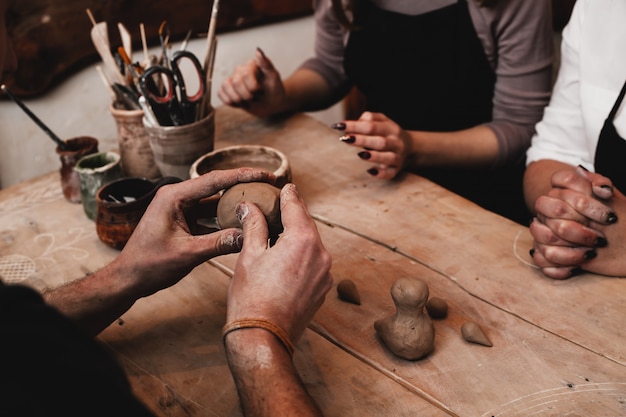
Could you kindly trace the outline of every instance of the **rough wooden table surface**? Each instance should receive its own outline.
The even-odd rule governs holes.
[[[566,416],[626,416],[626,280],[586,274],[564,281],[547,280],[533,266],[527,253],[532,241],[527,229],[486,211],[420,177],[409,174],[391,182],[372,179],[365,171],[370,166],[356,156],[357,150],[338,141],[338,133],[304,115],[264,122],[235,109],[217,108],[216,148],[249,143],[272,146],[288,155],[293,171],[293,180],[308,205],[334,261],[332,271],[335,282],[348,278],[355,282],[361,294],[361,306],[339,300],[334,288],[297,347],[295,362],[311,394],[328,416]],[[177,285],[139,302],[99,337],[121,360],[138,395],[161,416],[239,416],[237,395],[227,367],[219,334],[225,318],[225,291],[237,255],[227,255],[203,264]],[[4,280],[26,283],[42,290],[95,271],[118,253],[98,241],[93,224],[82,213],[82,207],[63,201],[56,172],[0,192],[0,274]],[[428,283],[431,295],[445,299],[449,305],[448,318],[435,321],[435,351],[424,359],[409,362],[395,357],[382,345],[373,328],[373,322],[394,312],[390,287],[400,277],[416,277]],[[463,341],[459,327],[469,319],[480,324],[495,346],[490,348]]]

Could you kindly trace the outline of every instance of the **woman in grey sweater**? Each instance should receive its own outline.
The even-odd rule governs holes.
[[[396,1],[374,0],[314,0],[316,29],[315,56],[302,64],[291,76],[283,80],[268,58],[259,49],[249,62],[238,67],[220,88],[219,97],[226,104],[243,107],[254,114],[263,117],[287,112],[320,110],[340,101],[354,85],[365,97],[367,110],[356,120],[344,120],[333,126],[343,132],[342,141],[359,148],[358,157],[369,164],[367,171],[373,178],[392,179],[405,169],[424,176],[488,209],[522,223],[531,220],[521,196],[525,152],[550,96],[553,54],[550,2],[543,0],[408,0]]]

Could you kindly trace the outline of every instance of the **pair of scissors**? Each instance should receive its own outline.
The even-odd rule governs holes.
[[[179,50],[174,53],[170,62],[171,69],[164,66],[154,65],[145,70],[139,79],[139,86],[142,94],[146,99],[160,125],[165,126],[177,126],[192,123],[196,120],[198,109],[206,92],[206,87],[204,71],[196,56],[191,52],[184,50]],[[188,60],[192,65],[191,69],[197,78],[197,91],[190,95],[188,89],[189,85],[185,82],[185,78],[182,71],[182,63]]]

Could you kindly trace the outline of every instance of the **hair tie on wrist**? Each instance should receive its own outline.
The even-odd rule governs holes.
[[[270,332],[281,342],[291,357],[293,356],[294,350],[293,344],[284,330],[274,323],[265,319],[245,318],[243,319],[235,320],[225,324],[222,330],[222,337],[224,341],[228,333],[237,330],[249,328],[260,328]]]

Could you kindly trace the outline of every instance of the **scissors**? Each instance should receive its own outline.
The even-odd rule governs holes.
[[[194,54],[185,50],[179,50],[174,53],[170,62],[171,69],[157,65],[149,67],[139,78],[139,85],[141,92],[146,98],[159,124],[163,126],[175,126],[193,123],[196,119],[198,108],[206,91],[205,75],[200,63]],[[197,78],[198,90],[190,96],[180,64],[186,61],[191,61],[193,72]]]

